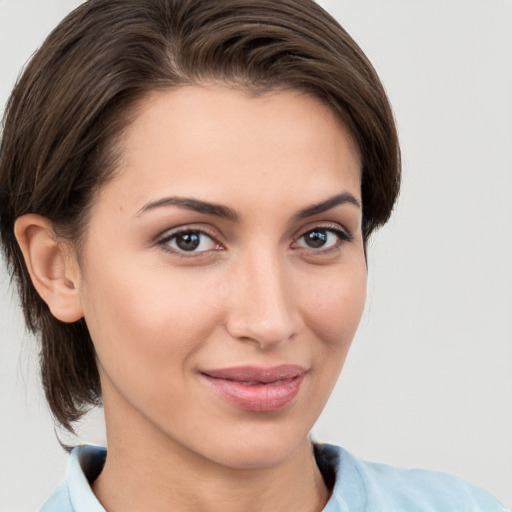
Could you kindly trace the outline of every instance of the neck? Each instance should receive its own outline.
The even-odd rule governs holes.
[[[307,512],[321,511],[329,498],[329,494],[315,460],[312,445],[306,440],[292,458],[277,466],[260,469],[242,469],[225,467],[199,457],[184,456],[180,449],[160,449],[158,453],[147,451],[140,445],[129,450],[124,445],[121,449],[115,442],[109,442],[107,459],[102,473],[93,484],[93,491],[108,512],[151,510],[155,512],[173,511],[230,512],[293,510]]]

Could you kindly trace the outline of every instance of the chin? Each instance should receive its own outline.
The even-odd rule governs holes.
[[[279,432],[271,432],[263,428],[258,432],[241,436],[237,439],[233,436],[228,444],[228,438],[214,444],[215,448],[209,451],[211,460],[227,467],[239,469],[266,469],[281,466],[307,447],[310,443],[306,432],[300,436],[285,429]]]

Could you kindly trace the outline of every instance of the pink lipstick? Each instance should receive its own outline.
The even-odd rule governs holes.
[[[244,366],[201,371],[201,377],[211,385],[218,394],[232,405],[241,409],[256,412],[270,412],[278,410],[284,407],[293,400],[297,394],[301,384],[306,374],[306,370],[299,365],[281,365],[274,367],[266,367]]]

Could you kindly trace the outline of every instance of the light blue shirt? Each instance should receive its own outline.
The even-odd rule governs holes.
[[[341,447],[324,444],[315,446],[315,454],[318,465],[327,481],[330,475],[336,479],[332,495],[322,512],[507,512],[504,506],[484,490],[454,476],[442,473],[420,469],[400,469],[384,464],[365,462],[357,459]],[[106,512],[91,490],[89,480],[94,480],[101,471],[106,457],[106,449],[87,445],[75,448],[72,452],[68,464],[65,481],[58,487],[39,512]]]

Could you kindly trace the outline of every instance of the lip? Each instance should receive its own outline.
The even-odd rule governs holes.
[[[232,405],[243,410],[255,412],[272,412],[283,408],[291,402],[299,392],[300,386],[307,372],[302,366],[288,364],[271,367],[243,366],[200,371],[201,378],[213,388],[215,392]]]

